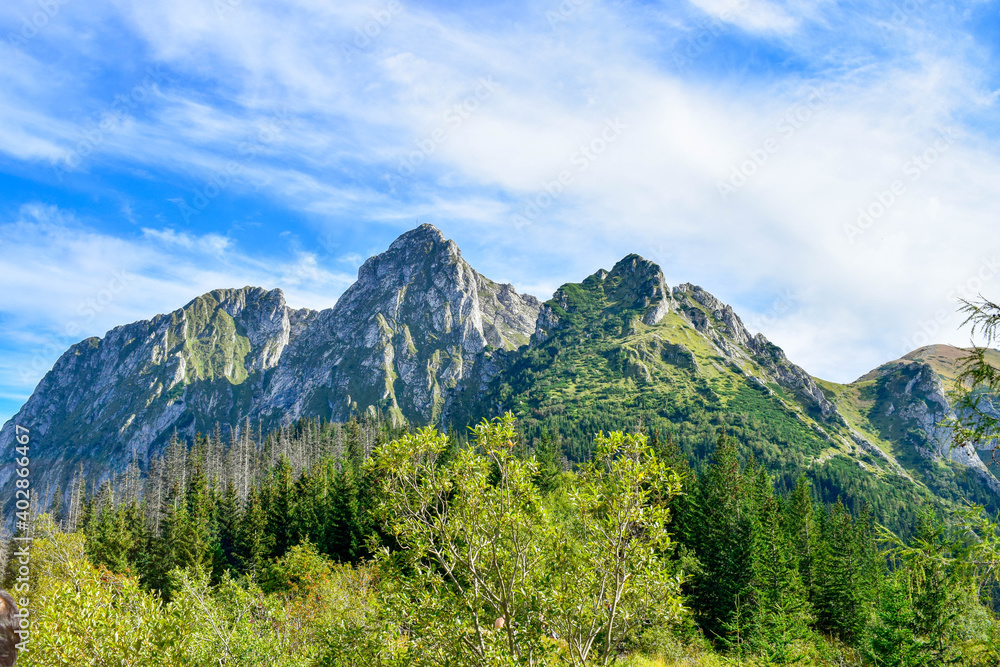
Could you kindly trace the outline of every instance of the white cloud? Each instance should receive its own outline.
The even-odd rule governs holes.
[[[794,31],[799,25],[799,21],[778,4],[764,0],[691,0],[692,4],[716,19],[734,24],[746,31],[764,33],[786,33]]]
[[[308,215],[318,237],[341,239],[359,225],[390,237],[419,220],[437,223],[482,273],[545,297],[562,281],[577,280],[635,250],[661,262],[672,282],[695,281],[730,302],[809,370],[830,379],[849,380],[893,356],[940,310],[955,309],[949,294],[1000,240],[990,212],[999,209],[1000,154],[994,133],[996,106],[977,46],[933,6],[900,18],[875,4],[856,13],[832,3],[696,0],[697,10],[646,26],[643,15],[594,1],[553,30],[540,11],[485,28],[408,3],[357,45],[357,32],[372,23],[378,3],[243,2],[220,17],[209,2],[146,0],[114,4],[131,35],[168,73],[167,79],[89,161],[184,175],[202,188],[234,163],[240,168],[225,187],[235,193],[256,189],[279,205]],[[290,286],[303,302],[330,300],[350,277],[324,271],[318,258],[305,251],[279,268],[266,268],[226,236],[159,227],[129,240],[95,235],[65,219],[50,224],[78,230],[40,253],[62,280],[89,275],[65,295],[54,284],[52,313],[63,313],[101,286],[100,273],[126,256],[137,275],[176,253],[188,258],[143,286],[160,301],[122,306],[116,321],[173,308],[193,294],[240,280]],[[70,81],[98,111],[62,113],[41,85],[43,65],[27,59],[28,78],[4,68],[14,102],[0,108],[4,151],[20,160],[55,160],[78,141],[80,119],[99,119],[114,96]],[[662,30],[675,42],[703,26],[707,14],[761,40],[759,62],[713,61],[709,48],[689,71],[670,73],[671,54],[656,54]],[[897,179],[907,186],[884,214],[858,236],[844,230]],[[914,180],[904,170],[948,126],[957,130],[949,149]],[[510,224],[565,169],[574,177],[524,228]],[[616,117],[628,128],[582,170],[573,160]],[[796,307],[764,319],[772,296],[792,290]],[[739,170],[754,172],[724,200],[717,187]],[[934,335],[957,343],[965,340],[950,315]],[[371,241],[334,253],[359,256],[381,245]],[[67,26],[91,20],[67,3]],[[499,84],[489,95],[475,97],[483,76]],[[415,150],[421,156],[410,175],[398,168]],[[39,239],[46,235],[44,224],[24,222]],[[809,102],[815,88],[824,91],[820,104]],[[190,204],[193,192],[176,193]],[[714,46],[727,38],[712,32]]]

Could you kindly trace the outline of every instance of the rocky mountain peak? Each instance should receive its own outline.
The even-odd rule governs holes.
[[[400,235],[389,247],[387,252],[409,247],[418,247],[428,243],[434,244],[441,243],[448,243],[444,235],[438,228],[428,223],[424,223]],[[451,245],[457,247],[452,241]]]
[[[752,345],[752,338],[741,320],[732,308],[701,287],[690,283],[684,283],[672,289],[672,295],[679,305],[679,311],[688,318],[695,327],[704,332],[711,327],[719,328],[722,334],[736,344],[743,346]]]
[[[518,294],[511,285],[501,285],[476,272],[462,257],[458,246],[432,225],[424,224],[401,235],[382,253],[367,260],[359,270],[357,282],[348,288],[331,310],[320,314],[316,322],[296,343],[272,383],[274,403],[293,416],[313,411],[327,412],[344,419],[353,411],[369,405],[418,422],[436,422],[444,413],[452,397],[469,378],[473,367],[494,349],[512,350],[526,343],[535,326],[540,304],[534,297]]]
[[[617,263],[604,279],[607,286],[605,289],[611,299],[623,305],[638,309],[644,309],[643,322],[650,325],[660,322],[670,308],[671,303],[670,290],[666,284],[663,273],[658,265],[636,254],[629,254]]]

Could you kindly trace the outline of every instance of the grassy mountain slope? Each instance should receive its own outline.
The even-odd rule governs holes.
[[[890,456],[910,475],[939,497],[954,502],[971,501],[997,510],[999,485],[982,461],[992,462],[992,454],[952,449],[948,430],[940,425],[941,420],[954,415],[949,397],[966,351],[947,345],[931,345],[916,350],[897,360],[884,364],[849,384],[840,384],[817,380],[849,424]],[[1000,353],[991,351],[988,356],[1000,363]]]
[[[626,257],[609,272],[601,270],[580,283],[563,285],[543,307],[532,344],[508,356],[508,368],[490,383],[475,418],[511,408],[521,420],[530,441],[547,432],[556,436],[570,462],[587,458],[594,431],[641,427],[673,439],[694,469],[702,466],[721,431],[739,438],[746,458],[753,457],[773,474],[779,487],[790,488],[800,473],[811,477],[824,500],[869,505],[878,519],[899,528],[908,523],[918,505],[937,496],[953,502],[966,497],[1000,509],[987,483],[958,462],[913,456],[905,428],[876,417],[880,393],[898,392],[900,378],[870,379],[855,385],[818,384],[761,336],[751,337],[731,309],[698,288],[687,284],[667,291],[658,267],[636,256]]]

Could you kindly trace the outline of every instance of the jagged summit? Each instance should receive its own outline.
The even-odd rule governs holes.
[[[236,307],[246,306],[246,302],[264,298],[280,301],[284,305],[284,294],[280,288],[268,289],[258,286],[247,285],[241,288],[218,288],[194,298],[184,306],[182,310],[189,308],[206,299],[212,299],[220,303],[227,302],[231,303]]]
[[[650,325],[660,322],[671,306],[670,292],[661,269],[658,265],[636,254],[631,254],[618,261],[606,278],[607,283],[616,283],[612,291],[612,298],[624,304],[630,301],[633,308],[644,309],[643,322]]]
[[[416,422],[437,422],[447,410],[452,395],[459,390],[478,361],[494,349],[512,350],[526,343],[533,330],[540,305],[535,297],[518,294],[510,285],[500,285],[476,272],[462,257],[457,245],[432,225],[423,225],[398,237],[386,251],[367,260],[359,270],[358,281],[348,288],[333,308],[320,314],[316,325],[292,347],[273,380],[270,401],[276,416],[280,413],[295,417],[320,413],[344,420],[354,411],[370,406]]]
[[[430,223],[423,223],[411,230],[405,232],[395,239],[388,249],[387,252],[410,246],[420,245],[426,243],[447,243],[446,239],[442,231]],[[458,248],[452,241],[451,245]]]
[[[342,421],[358,413],[376,411],[392,419],[459,427],[508,409],[556,429],[572,428],[579,414],[599,415],[608,422],[585,422],[584,428],[616,427],[636,409],[648,410],[649,419],[699,420],[705,415],[778,415],[786,445],[801,448],[808,466],[821,466],[828,456],[848,456],[874,466],[857,447],[880,460],[893,462],[887,442],[900,443],[929,458],[950,458],[992,479],[971,452],[959,457],[948,453],[934,425],[949,406],[939,384],[960,351],[946,346],[926,347],[880,368],[855,385],[819,384],[762,335],[751,336],[734,310],[701,287],[686,283],[669,288],[659,265],[633,253],[577,283],[564,283],[546,303],[479,274],[463,257],[458,246],[433,225],[423,224],[400,235],[381,253],[362,263],[356,280],[331,309],[290,309],[281,290],[249,286],[209,291],[170,313],[116,328],[71,346],[14,418],[0,430],[0,478],[0,486],[12,484],[14,423],[30,427],[39,446],[33,484],[42,489],[67,488],[69,477],[82,466],[91,483],[159,451],[174,432],[184,438],[249,421],[264,431],[306,416]]]

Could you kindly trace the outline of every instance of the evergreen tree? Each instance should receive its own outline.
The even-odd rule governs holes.
[[[345,461],[340,471],[336,476],[331,495],[329,532],[326,542],[328,546],[330,555],[344,562],[356,562],[361,555],[364,537],[361,524],[355,471],[350,462]]]
[[[103,565],[113,572],[123,573],[127,571],[135,556],[138,546],[142,541],[141,522],[137,522],[134,517],[136,510],[134,503],[128,508],[120,506],[116,507],[108,501],[88,523],[86,527],[86,545],[88,555],[93,563]]]
[[[63,493],[60,485],[57,485],[48,509],[48,513],[57,527],[63,528],[64,519],[63,506]]]
[[[557,486],[559,477],[562,472],[562,449],[558,441],[551,436],[548,431],[543,430],[535,455],[538,466],[536,477],[536,484],[543,493],[549,493]]]
[[[312,474],[308,471],[302,471],[300,477],[294,484],[293,491],[294,505],[289,510],[289,546],[308,540],[315,543],[321,539],[322,526],[319,518],[322,489],[318,475]]]
[[[772,492],[758,504],[752,524],[752,550],[751,557],[754,628],[754,643],[772,661],[781,664],[795,661],[798,657],[794,644],[808,636],[809,610],[805,589],[800,579],[797,555],[783,524],[781,508]]]
[[[878,564],[869,520],[855,521],[840,501],[823,514],[821,525],[821,543],[816,553],[813,599],[819,628],[836,636],[849,643],[856,644],[862,640],[871,620],[878,574]]]
[[[187,513],[185,529],[178,535],[181,539],[180,567],[193,567],[205,571],[210,571],[213,564],[215,550],[214,545],[216,533],[215,520],[215,510],[201,461],[199,461],[189,476],[185,499]],[[206,439],[204,446],[209,445]]]
[[[814,503],[812,493],[812,484],[804,474],[799,477],[788,501],[787,514],[788,533],[791,545],[798,563],[800,577],[807,596],[812,597],[814,576],[813,571],[816,547],[819,537],[817,530]]]
[[[290,538],[290,531],[292,519],[292,472],[290,464],[287,458],[282,456],[267,485],[262,495],[262,499],[267,519],[267,527],[266,531],[270,537],[266,541],[272,546],[268,557],[282,556],[293,543]]]
[[[168,582],[168,573],[181,562],[177,552],[178,538],[186,529],[187,517],[187,507],[183,500],[183,494],[178,482],[175,482],[164,500],[164,508],[160,526],[160,533],[150,537],[148,551],[141,568],[143,575],[143,583],[149,588],[164,592],[165,596],[169,597]]]
[[[364,444],[361,426],[355,416],[351,416],[344,428],[345,432],[347,451],[347,458],[353,466],[360,467],[364,461]]]
[[[218,540],[223,566],[227,569],[238,569],[241,563],[237,557],[240,525],[240,504],[235,483],[228,483],[218,503],[218,524],[219,536]]]
[[[753,511],[749,485],[741,470],[735,441],[721,434],[711,464],[693,486],[688,502],[683,507],[685,513],[677,518],[683,542],[696,554],[700,569],[691,580],[690,601],[701,626],[709,637],[721,639],[727,635],[741,605],[749,604],[752,599],[751,534]]]
[[[274,550],[271,541],[271,536],[267,529],[267,516],[260,497],[256,489],[250,489],[241,517],[237,538],[237,545],[236,554],[243,570],[254,575],[259,575],[267,561],[269,555]]]
[[[872,664],[899,667],[921,667],[930,663],[930,657],[924,647],[914,634],[915,616],[906,585],[901,581],[904,577],[899,575],[886,577],[881,585],[872,626],[865,647],[865,655]]]

